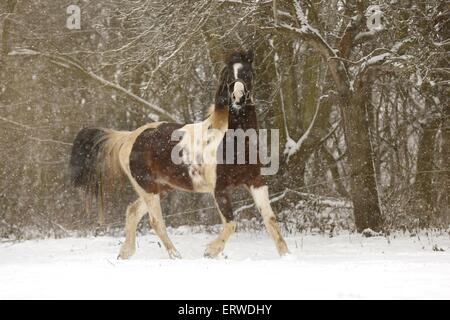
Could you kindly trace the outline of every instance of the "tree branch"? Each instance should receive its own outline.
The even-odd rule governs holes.
[[[330,69],[330,72],[336,84],[338,90],[341,95],[345,95],[348,93],[350,80],[348,78],[345,66],[338,58],[339,51],[333,48],[327,42],[322,36],[319,31],[311,26],[308,22],[307,18],[300,5],[300,1],[293,0],[293,4],[295,9],[297,18],[301,28],[294,27],[285,23],[278,24],[277,27],[294,32],[302,39],[308,42],[326,61]]]
[[[53,63],[59,66],[69,69],[75,70],[79,72],[85,76],[96,81],[109,88],[117,91],[124,94],[135,101],[157,112],[169,120],[179,122],[178,118],[174,115],[165,110],[158,106],[145,100],[119,85],[101,77],[93,72],[87,69],[78,62],[74,60],[69,57],[62,55],[44,53],[27,49],[17,49],[9,53],[10,56],[39,56],[44,57],[48,59]]]

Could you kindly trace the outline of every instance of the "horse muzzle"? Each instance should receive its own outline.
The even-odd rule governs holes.
[[[236,82],[234,85],[232,96],[232,104],[235,105],[240,105],[244,104],[246,95],[245,85],[242,82],[238,81],[240,82]]]

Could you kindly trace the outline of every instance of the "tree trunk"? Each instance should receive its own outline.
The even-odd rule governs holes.
[[[442,213],[444,220],[447,224],[450,223],[450,107],[447,105],[446,117],[447,115],[447,120],[444,124],[442,130],[442,150],[443,160],[442,167],[444,171],[443,174],[443,183],[441,203],[441,207],[443,208]]]
[[[344,129],[347,146],[347,154],[350,171],[350,195],[352,199],[354,210],[355,223],[357,231],[361,232],[369,228],[377,232],[382,230],[383,221],[380,208],[372,150],[369,132],[369,125],[366,115],[366,102],[369,95],[369,87],[366,81],[362,81],[361,87],[356,89],[352,97],[345,99],[350,103],[343,103],[341,109],[344,122]]]
[[[421,225],[426,226],[430,225],[435,207],[433,204],[433,194],[432,185],[433,177],[432,173],[433,169],[433,161],[434,149],[436,144],[438,125],[437,119],[427,124],[423,125],[423,134],[419,142],[418,151],[417,170],[414,188],[416,196],[417,208],[423,212],[421,215]]]
[[[338,164],[333,155],[328,149],[325,145],[322,145],[322,149],[321,149],[324,160],[325,160],[329,170],[330,170],[335,187],[336,192],[341,196],[345,198],[349,198],[349,194],[347,190],[344,185],[342,178],[339,172],[338,165]]]

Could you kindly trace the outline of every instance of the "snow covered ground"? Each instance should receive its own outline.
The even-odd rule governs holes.
[[[129,261],[117,261],[116,258],[122,239],[109,237],[91,238],[73,238],[58,240],[29,241],[17,244],[0,243],[0,299],[26,298],[89,299],[99,298],[156,299],[287,299],[340,298],[360,299],[373,298],[379,299],[392,298],[450,298],[450,237],[446,235],[435,237],[417,237],[399,236],[388,240],[382,237],[365,239],[358,235],[343,235],[333,238],[317,235],[297,235],[286,238],[294,256],[284,259],[278,258],[273,244],[265,233],[238,233],[232,237],[225,251],[226,257],[216,260],[203,259],[202,255],[205,244],[214,238],[213,234],[188,232],[184,229],[171,230],[171,237],[185,259],[176,261],[169,260],[153,234],[139,237],[139,247],[135,256]]]

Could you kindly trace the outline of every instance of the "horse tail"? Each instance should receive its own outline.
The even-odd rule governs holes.
[[[87,205],[95,197],[99,206],[99,223],[104,225],[104,195],[108,188],[112,188],[115,180],[123,176],[123,172],[120,162],[120,151],[131,132],[123,132],[100,128],[85,128],[78,133],[73,144],[70,162],[71,185],[84,190],[88,198]]]

